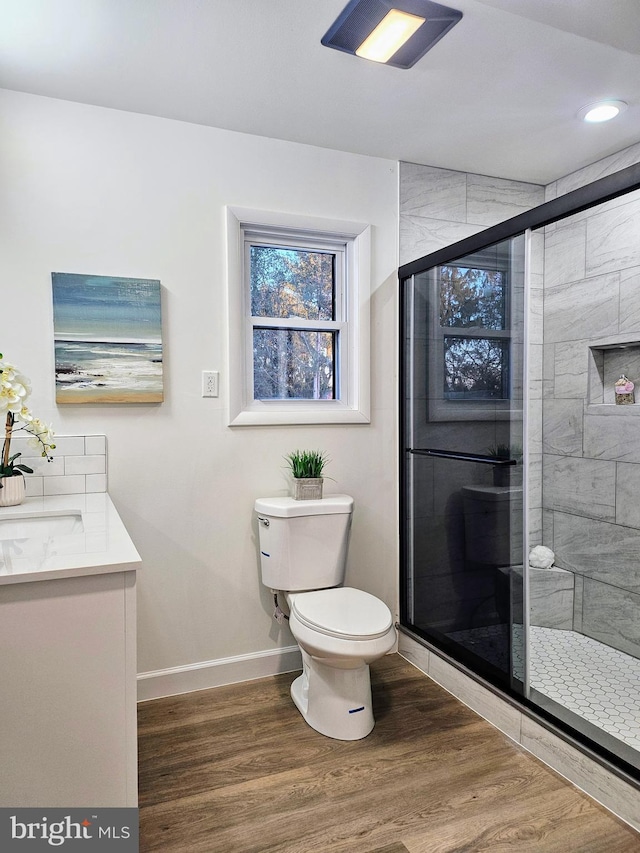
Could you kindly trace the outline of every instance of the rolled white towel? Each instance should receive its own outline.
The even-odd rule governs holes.
[[[553,564],[555,557],[554,551],[544,546],[536,546],[531,549],[529,556],[529,566],[537,568],[550,568]]]

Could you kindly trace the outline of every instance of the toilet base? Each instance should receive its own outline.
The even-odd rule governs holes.
[[[340,740],[357,740],[366,737],[374,727],[369,666],[363,662],[348,661],[341,665],[328,666],[302,650],[303,660],[303,673],[291,684],[291,695],[294,703],[308,724],[323,735]]]

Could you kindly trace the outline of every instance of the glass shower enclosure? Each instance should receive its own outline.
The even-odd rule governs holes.
[[[524,665],[522,642],[523,592],[523,476],[524,276],[525,240],[522,234],[433,266],[404,282],[404,402],[403,411],[405,507],[406,591],[403,615],[409,623],[493,681],[522,692]]]
[[[624,774],[640,779],[640,508],[640,334],[640,167],[635,165],[400,268],[401,364],[401,623],[402,627]],[[625,403],[616,396],[616,383],[622,375],[637,386]]]

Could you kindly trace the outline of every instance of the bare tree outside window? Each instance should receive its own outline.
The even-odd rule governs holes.
[[[505,276],[502,271],[460,267],[456,266],[441,266],[440,271],[440,322],[442,326],[463,328],[478,327],[489,329],[505,329]]]
[[[289,320],[301,319],[301,328],[254,325],[253,335],[254,385],[254,400],[301,399],[327,400],[336,398],[335,363],[338,333],[304,328],[304,321],[331,321],[335,319],[335,253],[258,245],[250,247],[250,274],[251,312],[253,317]]]
[[[460,330],[458,334],[444,334],[444,397],[450,400],[508,399],[509,351],[508,342],[488,335],[487,330],[497,331],[506,329],[506,282],[504,271],[457,266],[441,266],[440,271],[440,326],[444,329]]]
[[[479,338],[460,338],[444,336],[444,347],[445,368],[444,377],[444,392],[447,399],[503,399],[508,396],[506,387],[508,349],[506,342]]]

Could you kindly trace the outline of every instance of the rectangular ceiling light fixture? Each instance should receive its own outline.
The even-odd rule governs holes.
[[[397,51],[418,29],[425,22],[425,18],[413,15],[396,9],[392,9],[358,48],[355,52],[358,56],[382,63],[386,63]]]
[[[461,12],[428,0],[352,0],[320,41],[323,45],[399,68],[410,68],[463,17]]]

